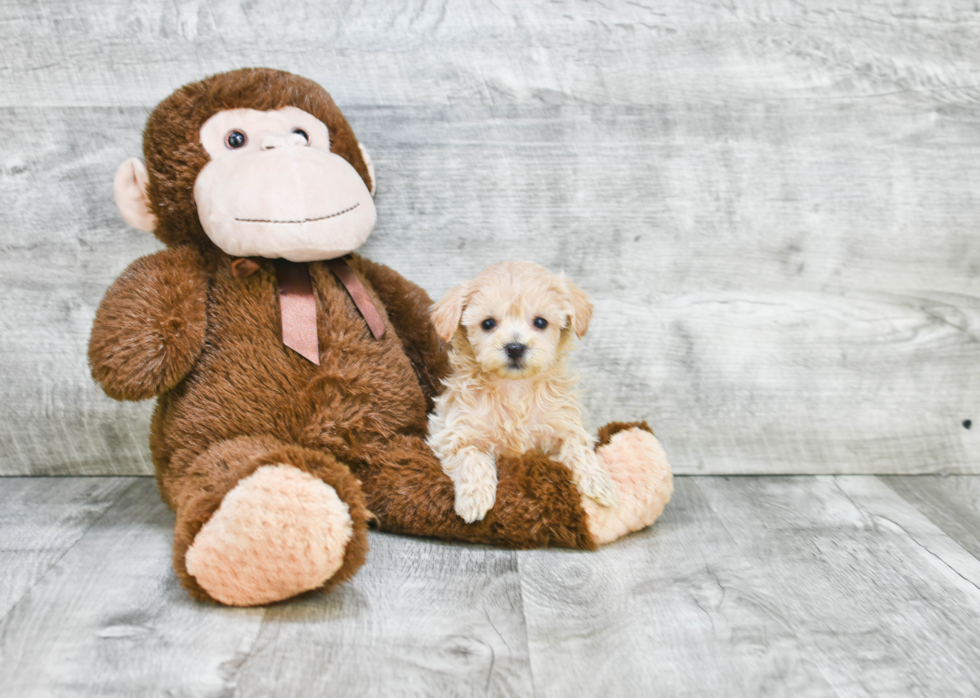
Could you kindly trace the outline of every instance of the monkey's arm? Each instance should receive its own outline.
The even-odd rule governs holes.
[[[424,290],[388,267],[354,255],[350,260],[351,266],[365,277],[383,302],[389,318],[404,346],[426,396],[427,410],[432,411],[434,398],[441,390],[440,382],[449,372],[447,346],[437,335],[430,316],[432,300]]]
[[[97,311],[89,344],[89,361],[93,377],[110,397],[119,400],[140,400],[154,397],[174,387],[188,373],[203,347],[206,327],[206,304],[208,281],[198,253],[186,248],[165,250],[139,259],[130,265],[108,290]]]

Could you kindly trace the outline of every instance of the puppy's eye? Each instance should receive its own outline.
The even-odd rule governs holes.
[[[247,136],[242,130],[233,130],[226,135],[225,140],[226,147],[230,149],[238,149],[246,145],[247,141]]]
[[[306,131],[300,128],[293,129],[293,133],[302,136],[305,140],[308,146],[310,140],[309,136]]]
[[[487,318],[481,323],[481,327],[483,330],[488,332],[492,330],[497,324],[495,320],[491,318]]]
[[[541,317],[536,317],[533,322],[533,325],[538,329],[543,330],[548,327],[548,321]]]

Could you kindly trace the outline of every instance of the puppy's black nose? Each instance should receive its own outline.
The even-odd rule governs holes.
[[[521,359],[526,352],[526,345],[519,343],[511,343],[504,346],[504,350],[508,357],[513,360]]]

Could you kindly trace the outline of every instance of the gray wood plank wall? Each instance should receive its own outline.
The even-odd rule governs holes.
[[[516,0],[433,2],[196,1],[0,2],[0,366],[0,474],[137,474],[151,472],[146,443],[151,404],[116,404],[99,393],[88,376],[84,351],[92,317],[103,292],[130,260],[158,248],[152,237],[127,228],[114,210],[110,181],[120,160],[138,153],[145,112],[179,85],[225,69],[265,64],[314,78],[332,92],[374,157],[379,177],[379,226],[364,252],[418,281],[435,297],[495,260],[524,257],[569,274],[594,295],[598,316],[577,357],[593,422],[646,417],[662,438],[678,473],[980,473],[977,443],[980,418],[980,258],[975,241],[980,215],[980,16],[975,2],[734,0],[725,3],[527,2]]]

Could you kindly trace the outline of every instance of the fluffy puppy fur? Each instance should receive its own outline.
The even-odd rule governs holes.
[[[449,358],[452,371],[429,419],[429,443],[454,485],[456,513],[468,523],[482,520],[495,503],[497,484],[496,458],[533,452],[551,456],[568,467],[580,492],[606,507],[617,503],[614,485],[595,454],[595,439],[584,430],[581,408],[572,390],[578,378],[569,373],[566,359],[577,337],[585,336],[592,314],[592,305],[585,293],[568,279],[531,262],[504,262],[489,267],[472,280],[453,289],[433,308],[433,323],[442,338],[452,343]]]

